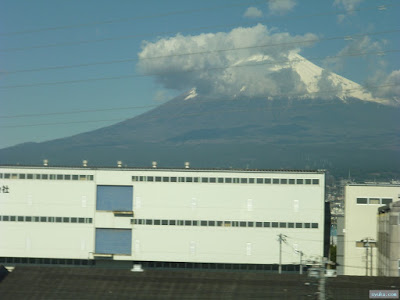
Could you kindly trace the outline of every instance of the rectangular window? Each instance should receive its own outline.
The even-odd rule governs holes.
[[[289,184],[295,184],[295,179],[289,179]]]
[[[312,184],[314,185],[318,185],[319,183],[319,179],[312,179]]]
[[[95,239],[95,252],[105,254],[120,254],[131,255],[132,241],[132,233],[131,229],[116,229],[100,228],[96,228]]]
[[[19,179],[25,179],[26,177],[26,175],[24,174],[19,174]]]
[[[225,178],[225,183],[232,183],[232,178]]]
[[[33,174],[27,174],[27,179],[33,179]]]
[[[280,222],[279,225],[280,228],[286,228],[287,227],[287,223],[285,222]]]
[[[312,228],[318,228],[318,223],[312,223]]]
[[[193,182],[198,183],[199,181],[199,177],[194,177],[193,180]]]
[[[208,226],[215,226],[215,221],[208,221]]]
[[[198,221],[197,220],[193,220],[192,222],[192,226],[198,226]]]
[[[263,222],[263,227],[268,228],[270,227],[270,222]]]
[[[265,178],[265,184],[271,184],[271,178]]]
[[[16,221],[16,216],[10,216],[10,221]]]
[[[278,226],[278,222],[272,222],[272,226],[273,228],[277,228]]]
[[[201,222],[201,226],[207,226],[207,221],[202,220]]]
[[[18,179],[18,174],[12,174],[12,179]]]
[[[168,225],[168,220],[162,220],[161,223],[161,225],[165,225],[163,226]]]
[[[185,177],[179,177],[179,180],[177,181],[181,182],[185,182]]]
[[[5,174],[4,175],[5,180],[6,179],[10,179],[10,175],[11,174],[7,173]]]
[[[255,182],[255,178],[249,178],[249,184],[254,184]]]
[[[264,182],[263,178],[257,178],[257,184],[263,184]]]
[[[3,216],[3,221],[9,221],[9,216]]]
[[[208,183],[208,177],[202,177],[202,178],[201,182],[204,183]]]
[[[97,185],[97,193],[96,210],[109,211],[133,211],[133,186],[115,186]]]
[[[54,174],[50,174],[49,177],[50,180],[55,180],[56,179],[56,175]],[[77,176],[77,175],[76,174],[76,176]]]
[[[210,179],[209,177],[209,182],[212,183],[216,183],[216,178],[212,177]]]
[[[155,179],[156,182],[161,182],[161,177],[160,176],[156,176]]]
[[[193,182],[193,178],[191,177],[186,177],[185,181],[186,179],[186,182]]]
[[[63,223],[69,223],[70,222],[70,218],[68,217],[63,217]]]
[[[153,182],[154,181],[154,177],[152,176],[148,176],[147,179],[148,182]]]
[[[280,184],[287,184],[287,179],[281,179],[280,182]]]
[[[296,228],[302,228],[302,225],[304,224],[300,223],[296,223]]]
[[[393,200],[390,198],[382,198],[381,200],[383,205],[384,203],[386,205],[392,203]]]
[[[296,182],[298,184],[303,184],[303,179],[297,179]]]
[[[233,178],[232,182],[235,183],[240,183],[240,178]]]
[[[256,222],[256,227],[262,227],[262,222]]]
[[[78,180],[78,175],[72,175],[72,180]]]
[[[190,220],[185,220],[184,224],[186,225],[184,226],[191,226],[192,224],[191,225],[192,221]]]
[[[71,175],[64,175],[64,180],[71,180]]]
[[[288,228],[294,228],[294,223],[293,222],[289,222],[288,224]]]
[[[247,184],[247,178],[241,178],[240,181],[242,184]]]
[[[311,184],[311,179],[305,179],[305,184]]]
[[[23,222],[24,221],[24,217],[22,216],[18,216],[17,219],[19,222]]]
[[[132,176],[132,181],[139,181],[139,176]]]
[[[368,204],[368,198],[357,198],[357,204]]]
[[[218,178],[218,183],[224,183],[224,178]]]
[[[146,219],[145,224],[148,225],[152,225],[153,221],[152,219]]]
[[[92,223],[93,219],[92,221],[92,218],[86,218],[86,223]]]
[[[223,225],[223,221],[217,221],[217,223],[216,223],[218,227],[224,226]]]
[[[247,227],[254,227],[254,222],[248,222],[247,225]]]
[[[246,225],[246,222],[239,222],[239,226],[242,227],[246,227],[247,223]]]
[[[154,219],[154,225],[160,225],[161,224],[161,220],[156,219],[155,221]]]
[[[170,178],[168,177],[163,177],[162,180],[164,182],[169,182]]]
[[[85,223],[85,219],[83,218],[78,218],[78,223]]]
[[[175,226],[176,224],[176,220],[169,220],[169,225]]]
[[[279,184],[279,179],[278,178],[274,178],[272,182],[274,183],[272,184]]]
[[[47,222],[47,217],[40,217],[40,222]]]
[[[71,217],[71,223],[77,223],[77,218],[75,217]]]
[[[57,176],[57,180],[63,180],[63,175],[59,174]]]
[[[170,182],[177,182],[177,177],[170,177]]]
[[[36,179],[40,180],[41,178],[41,174],[35,174],[34,179]]]
[[[48,174],[42,174],[41,179],[43,180],[47,180],[48,178]],[[29,178],[29,173],[28,175],[28,180]]]
[[[237,221],[233,221],[232,223],[232,227],[238,227],[239,226],[239,222]]]
[[[56,217],[56,221],[57,223],[61,223],[62,222],[62,218],[60,217]]]
[[[48,222],[54,222],[55,221],[55,217],[48,217]]]
[[[380,204],[380,199],[378,198],[369,198],[369,204]]]

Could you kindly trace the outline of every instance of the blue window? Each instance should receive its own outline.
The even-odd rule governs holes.
[[[101,254],[120,254],[131,255],[132,238],[132,234],[131,229],[120,229],[100,228],[96,228],[95,245],[95,252]]]
[[[97,210],[114,211],[133,211],[133,186],[112,186],[98,185],[97,188],[97,197],[96,208]]]

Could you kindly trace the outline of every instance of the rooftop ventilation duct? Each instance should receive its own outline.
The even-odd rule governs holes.
[[[185,164],[184,165],[186,169],[190,168],[190,163],[189,162],[185,162]]]
[[[48,166],[48,161],[46,158],[44,161],[43,159],[43,164],[44,166]]]
[[[122,166],[122,161],[117,161],[117,165],[120,169]]]
[[[82,163],[83,167],[87,167],[88,161],[87,160],[83,160]]]
[[[157,168],[157,162],[155,161],[152,162],[152,167],[155,168]]]

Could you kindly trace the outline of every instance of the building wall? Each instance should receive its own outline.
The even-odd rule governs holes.
[[[131,253],[113,255],[113,260],[125,260],[271,264],[278,263],[279,251],[278,234],[285,234],[287,243],[283,243],[282,264],[299,263],[299,255],[295,250],[301,250],[308,257],[323,255],[324,209],[324,172],[284,172],[237,171],[136,169],[44,168],[1,167],[0,187],[5,191],[0,194],[0,235],[2,239],[0,246],[0,257],[36,257],[92,259],[96,256],[96,228],[103,229],[130,230],[132,237]],[[98,185],[109,186],[133,186],[133,213],[96,210],[96,193]],[[156,182],[156,177],[182,177],[199,178],[199,182]],[[218,183],[218,178],[233,178],[240,183]],[[270,178],[272,182],[260,184],[255,183],[259,178]],[[152,176],[154,181],[139,181],[140,177]],[[216,178],[215,182],[201,182],[202,178]],[[37,174],[46,174],[48,179],[35,179]],[[28,216],[34,220],[39,217],[38,222],[26,222]],[[57,175],[71,175],[65,179],[57,179]],[[207,221],[207,226],[200,226],[201,221]],[[272,179],[279,179],[279,184],[274,184]],[[297,179],[304,180],[303,184],[297,184]],[[47,217],[42,223],[40,217]],[[294,179],[296,184],[288,184]],[[251,184],[249,177],[255,180]],[[25,174],[24,179],[18,174]]]
[[[400,276],[400,201],[397,201],[382,209],[381,208],[378,217],[378,276]]]
[[[360,244],[356,243],[368,238],[376,241],[378,237],[377,234],[377,215],[378,207],[383,206],[382,201],[378,204],[371,204],[377,202],[375,199],[391,199],[396,202],[400,190],[400,186],[396,185],[362,185],[350,184],[345,187],[345,202],[344,245],[344,256],[343,275],[353,275],[362,276],[366,275],[366,248]],[[372,250],[372,275],[377,277],[377,248],[373,247],[369,249],[369,257]],[[361,204],[357,203],[357,198],[367,199],[373,203]],[[369,258],[368,269],[368,275],[371,274],[370,256]]]

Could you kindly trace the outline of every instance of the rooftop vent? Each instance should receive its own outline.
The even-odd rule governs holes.
[[[117,161],[117,165],[120,169],[122,166],[122,161]]]
[[[44,161],[43,159],[43,164],[44,166],[48,166],[48,161],[46,158]]]
[[[83,160],[82,163],[83,167],[87,167],[88,161],[87,160]]]
[[[152,162],[152,167],[155,168],[157,168],[157,162],[155,161]]]
[[[185,164],[184,164],[186,169],[190,168],[190,163],[189,162],[185,162]]]

